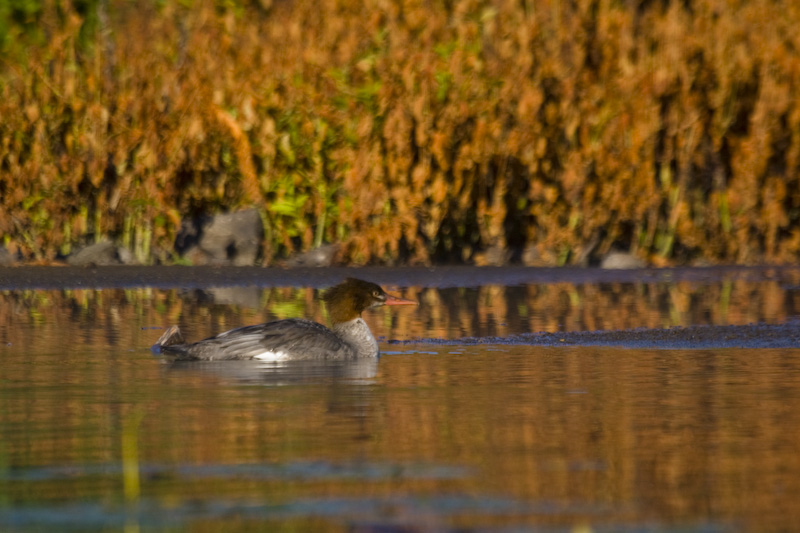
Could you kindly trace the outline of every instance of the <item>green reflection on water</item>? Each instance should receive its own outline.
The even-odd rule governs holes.
[[[125,500],[130,503],[134,503],[138,502],[140,495],[139,462],[138,449],[139,427],[144,416],[144,412],[141,408],[137,408],[134,412],[126,417],[123,423],[123,428],[121,436],[121,450],[123,470],[123,483]]]

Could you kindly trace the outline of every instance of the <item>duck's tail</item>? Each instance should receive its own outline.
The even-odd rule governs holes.
[[[174,325],[168,328],[159,338],[150,350],[156,353],[161,353],[161,348],[174,345],[185,344],[185,340],[178,326]]]

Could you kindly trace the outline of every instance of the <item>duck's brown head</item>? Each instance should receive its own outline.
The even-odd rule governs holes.
[[[353,278],[348,278],[343,282],[327,290],[322,298],[326,303],[333,323],[340,323],[349,321],[359,317],[364,310],[385,305],[418,305],[416,301],[396,297],[388,294],[377,284]]]

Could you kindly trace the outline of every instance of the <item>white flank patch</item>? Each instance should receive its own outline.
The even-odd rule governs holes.
[[[261,361],[272,362],[276,362],[285,361],[289,359],[288,353],[283,351],[274,351],[268,350],[254,356],[253,358]]]

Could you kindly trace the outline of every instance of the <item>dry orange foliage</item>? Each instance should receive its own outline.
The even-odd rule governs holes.
[[[4,244],[30,258],[51,259],[82,241],[107,235],[131,247],[144,262],[171,261],[171,245],[181,217],[257,205],[264,213],[268,259],[325,242],[345,242],[345,257],[353,263],[468,261],[487,246],[535,247],[544,263],[573,263],[589,245],[600,255],[616,246],[660,264],[698,260],[742,263],[795,261],[800,250],[800,103],[800,7],[769,0],[746,2],[560,2],[555,0],[426,2],[385,0],[354,4],[337,0],[239,3],[226,8],[210,1],[140,4],[111,0],[106,24],[89,47],[78,44],[83,20],[67,6],[44,5],[40,21],[50,39],[30,47],[24,60],[5,59],[0,65],[0,230]]]

